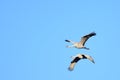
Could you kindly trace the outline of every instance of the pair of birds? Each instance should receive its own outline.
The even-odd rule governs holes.
[[[89,48],[85,47],[85,44],[87,40],[91,37],[96,35],[96,33],[94,32],[92,32],[86,35],[81,38],[80,42],[75,42],[71,40],[66,40],[64,41],[69,42],[73,44],[70,46],[66,46],[69,48],[76,47],[74,48],[83,49],[89,50]],[[72,57],[73,59],[71,62],[71,63],[68,69],[71,71],[74,69],[75,65],[79,60],[83,59],[87,59],[94,63],[95,63],[93,58],[89,55],[85,54],[77,54],[77,55]]]

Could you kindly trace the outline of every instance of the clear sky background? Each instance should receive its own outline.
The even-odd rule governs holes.
[[[120,0],[0,0],[0,80],[120,80],[120,41]],[[66,48],[66,45],[71,45],[63,40],[70,39],[75,41],[79,41],[82,36],[94,31],[98,34],[87,41],[86,46],[91,49],[89,50],[70,48]],[[91,55],[94,59],[96,63],[94,64],[87,60],[80,60],[73,71],[69,71],[68,68],[72,59],[70,57],[78,53],[82,53]]]

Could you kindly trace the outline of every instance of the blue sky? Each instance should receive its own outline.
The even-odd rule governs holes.
[[[120,78],[119,73],[120,75],[120,57],[119,59],[120,53],[119,48],[120,42],[119,44],[120,38],[119,36],[120,32],[120,10],[119,0],[83,0],[85,1],[79,0],[18,0],[1,0],[0,3],[0,42],[0,80],[80,80],[78,79],[85,80],[119,80]],[[79,41],[80,37],[93,31],[98,34],[87,41],[86,46],[90,48],[90,50],[83,50],[72,48],[73,49],[66,48],[66,45],[70,45],[63,40],[70,39],[75,41]],[[79,61],[74,70],[70,72],[67,68],[70,64],[71,60],[71,56],[78,54],[79,53],[83,53],[91,55],[94,59],[96,63],[94,64],[87,60],[83,60]]]

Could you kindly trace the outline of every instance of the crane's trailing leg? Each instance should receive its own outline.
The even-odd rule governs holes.
[[[84,49],[89,50],[91,50],[89,48],[85,47],[84,48]]]

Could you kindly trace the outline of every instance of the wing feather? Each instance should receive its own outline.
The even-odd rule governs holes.
[[[94,63],[95,63],[94,59],[90,56],[89,55],[85,55],[87,59]]]
[[[91,33],[82,37],[80,42],[83,46],[87,40],[91,37],[96,35],[96,33],[94,32]]]
[[[75,57],[71,62],[70,66],[69,66],[68,70],[72,71],[73,70],[75,65],[80,59],[79,57]]]
[[[74,62],[75,63],[71,63],[68,69],[68,70],[72,71],[73,70],[76,63]]]

